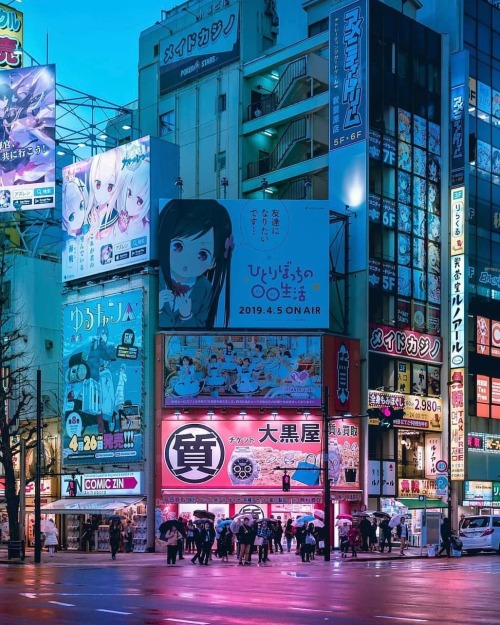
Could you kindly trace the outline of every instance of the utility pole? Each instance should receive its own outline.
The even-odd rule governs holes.
[[[329,473],[329,390],[326,385],[324,388],[323,409],[323,437],[324,441],[323,448],[323,470],[324,492],[324,509],[325,537],[324,560],[330,561],[331,550],[330,541],[331,515],[331,495]]]
[[[42,407],[41,398],[41,369],[38,367],[36,379],[36,471],[35,484],[34,535],[34,563],[37,564],[41,563],[41,552],[42,548],[41,539],[41,458],[42,442],[41,411]]]

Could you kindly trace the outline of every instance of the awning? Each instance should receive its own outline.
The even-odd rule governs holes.
[[[111,513],[143,501],[144,497],[108,497],[106,498],[67,498],[55,501],[41,506],[42,513],[74,514],[88,514]]]
[[[433,499],[427,498],[426,502],[420,500],[416,498],[401,498],[396,500],[403,506],[411,510],[416,509],[421,509],[428,508],[426,509],[441,508],[448,508],[448,504],[440,499]]]
[[[206,504],[262,504],[266,503],[285,504],[311,504],[320,503],[324,502],[322,490],[312,489],[308,491],[304,489],[284,493],[275,490],[241,491],[207,489],[201,490],[180,490],[162,489],[162,499],[167,503]]]

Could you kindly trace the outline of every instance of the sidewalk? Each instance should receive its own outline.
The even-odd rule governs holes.
[[[95,552],[88,553],[77,551],[59,551],[51,558],[45,548],[41,555],[42,565],[75,566],[85,565],[90,566],[122,565],[141,566],[158,566],[166,563],[166,553],[162,552],[148,553],[141,552],[125,553],[118,553],[116,561],[112,561],[110,552]],[[397,560],[427,558],[427,550],[423,548],[421,556],[419,547],[413,547],[406,550],[404,557],[400,555],[399,548],[393,549],[391,553],[369,552],[359,552],[355,559],[349,553],[347,558],[342,558],[339,550],[332,551],[330,563],[354,563],[387,560]],[[303,564],[300,558],[293,549],[291,553],[278,553],[270,554],[270,566]],[[27,548],[25,560],[14,559],[8,560],[6,552],[0,553],[0,565],[10,564],[15,565],[34,565],[34,552],[33,548]],[[218,567],[227,567],[238,563],[235,555],[229,557],[229,563],[222,562],[214,556],[211,564]],[[193,566],[190,561],[192,554],[184,555],[184,560],[177,562],[179,566]],[[313,563],[325,563],[324,555],[316,555]],[[255,553],[252,557],[253,563],[257,564],[257,558]]]

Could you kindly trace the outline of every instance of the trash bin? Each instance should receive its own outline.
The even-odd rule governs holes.
[[[9,540],[7,544],[8,555],[8,559],[18,558],[19,559],[24,560],[25,555],[24,552],[24,541],[19,541]]]

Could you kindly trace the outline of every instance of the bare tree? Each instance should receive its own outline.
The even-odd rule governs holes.
[[[11,540],[21,539],[19,519],[20,488],[25,488],[25,484],[17,485],[16,464],[19,465],[21,441],[23,438],[27,450],[36,448],[36,394],[30,379],[34,369],[31,356],[27,348],[27,338],[22,316],[11,300],[11,286],[9,275],[14,254],[3,247],[0,250],[0,413],[0,463],[4,467],[5,495]]]

